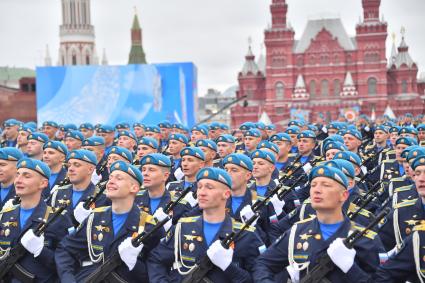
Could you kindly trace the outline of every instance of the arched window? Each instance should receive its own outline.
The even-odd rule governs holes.
[[[72,65],[77,65],[77,59],[75,54],[73,54],[72,57]]]
[[[376,95],[377,93],[377,82],[376,78],[369,78],[367,82],[368,86],[368,94],[371,95]]]
[[[316,83],[313,79],[312,81],[310,81],[309,91],[310,93],[310,97],[315,97],[316,93]]]
[[[407,93],[408,91],[408,85],[407,80],[402,80],[402,86],[401,84],[402,88],[402,93]]]
[[[277,82],[275,86],[275,93],[276,99],[283,99],[284,97],[284,84],[281,82]]]
[[[327,80],[322,80],[321,83],[321,95],[324,96],[328,96],[329,94],[329,84]]]
[[[341,92],[341,85],[340,80],[336,79],[335,78],[333,85],[334,93],[333,91],[334,95],[335,96],[339,96],[339,95]]]

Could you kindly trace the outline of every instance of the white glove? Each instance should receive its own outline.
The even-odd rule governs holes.
[[[327,250],[327,252],[329,256],[336,266],[340,268],[344,273],[347,273],[354,263],[354,259],[356,254],[356,252],[354,249],[350,249],[345,246],[342,239],[338,238],[332,242]]]
[[[167,231],[171,228],[172,222],[172,221],[171,217],[164,212],[162,207],[158,207],[153,216],[156,219],[160,222],[167,218],[171,218],[165,223],[164,227],[163,225],[165,231]]]
[[[289,275],[291,279],[292,283],[299,283],[300,281],[300,275],[299,271],[294,269],[292,265],[288,265],[286,268]]]
[[[283,207],[285,206],[285,201],[279,199],[277,194],[274,194],[272,198],[270,200],[276,213],[276,215],[280,215],[283,211]]]
[[[393,249],[387,252],[388,257],[390,257],[397,253],[398,252],[398,248],[396,245]]]
[[[122,261],[126,264],[130,271],[135,267],[137,260],[138,256],[143,248],[143,244],[135,248],[132,244],[132,238],[128,236],[118,247],[119,254],[120,256]]]
[[[198,202],[197,199],[196,200],[193,196],[193,192],[189,192],[184,198],[184,200],[185,200],[192,206],[190,207],[194,207],[196,206]]]
[[[20,241],[21,243],[27,251],[34,255],[34,257],[35,257],[39,256],[44,246],[44,235],[37,237],[32,229],[29,229],[23,236]]]
[[[91,214],[92,210],[93,209],[88,209],[88,210],[83,207],[84,203],[85,202],[80,202],[75,208],[73,213],[76,220],[80,223],[81,223]]]
[[[232,261],[233,254],[233,250],[232,248],[226,249],[222,246],[219,240],[217,240],[207,249],[207,254],[213,264],[220,268],[221,270],[225,271],[231,263]]]
[[[241,209],[240,214],[241,219],[243,223],[244,223],[253,217],[254,217],[255,213],[253,211],[250,205],[247,205]],[[254,221],[250,226],[256,226],[257,221],[258,219]]]
[[[4,204],[3,209],[8,208],[13,206],[13,200],[15,199],[12,198],[10,199]]]

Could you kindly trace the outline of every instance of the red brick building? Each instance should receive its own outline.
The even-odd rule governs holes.
[[[363,20],[356,27],[356,33],[353,38],[348,35],[340,19],[336,18],[328,19],[309,20],[305,29],[299,40],[295,40],[295,32],[287,23],[288,6],[285,0],[273,0],[270,6],[272,26],[264,31],[264,41],[267,56],[256,61],[250,47],[245,59],[244,66],[238,76],[239,90],[236,97],[247,96],[248,106],[244,107],[242,102],[232,108],[232,126],[237,126],[246,121],[257,121],[264,111],[276,125],[283,125],[295,115],[302,115],[312,122],[320,112],[330,120],[335,119],[341,114],[351,118],[353,114],[382,115],[388,106],[397,115],[409,112],[415,115],[423,113],[425,84],[417,81],[418,67],[411,58],[403,31],[400,45],[396,48],[394,42],[390,59],[386,58],[387,23],[380,19],[380,0],[362,0]]]

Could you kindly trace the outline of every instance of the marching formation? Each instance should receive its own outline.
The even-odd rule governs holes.
[[[407,114],[397,120],[384,116],[373,122],[361,115],[355,122],[339,121],[310,124],[295,120],[279,131],[274,125],[247,122],[232,130],[227,125],[219,123],[199,124],[190,129],[167,121],[154,125],[120,123],[114,126],[103,124],[59,125],[53,121],[44,121],[41,126],[10,119],[3,123],[0,152],[0,282],[262,282],[425,282],[425,119]]]

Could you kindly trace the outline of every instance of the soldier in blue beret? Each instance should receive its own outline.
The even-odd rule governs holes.
[[[79,131],[83,134],[85,139],[92,137],[94,134],[94,130],[95,130],[94,126],[90,123],[84,123],[79,126]]]
[[[85,139],[83,134],[79,131],[75,130],[71,130],[66,133],[64,138],[65,144],[67,147],[69,151],[80,149],[84,140]]]
[[[109,174],[106,167],[107,163],[107,157],[105,154],[106,147],[105,146],[105,139],[100,136],[91,136],[83,141],[82,148],[91,151],[95,154],[98,161],[95,172],[93,172],[92,181],[94,184],[98,184],[102,180],[104,181],[108,179]]]
[[[103,155],[107,156],[113,145],[115,136],[114,129],[112,126],[104,124],[102,124],[96,131],[96,135],[104,138],[105,142],[105,154]]]
[[[62,242],[55,255],[55,259],[57,263],[57,268],[61,282],[85,282],[88,276],[93,272],[117,250],[123,264],[114,270],[113,276],[121,282],[147,282],[147,273],[144,259],[152,248],[156,246],[164,234],[160,231],[148,241],[137,247],[132,246],[131,239],[140,232],[149,232],[156,224],[155,219],[150,215],[140,210],[136,204],[135,199],[143,180],[142,174],[136,167],[122,161],[118,161],[112,164],[110,178],[106,186],[106,196],[111,202],[111,206],[100,207],[93,210],[88,219],[81,224],[74,233],[66,237]]]
[[[134,153],[136,148],[137,142],[137,138],[135,134],[127,130],[123,130],[118,132],[118,140],[117,145],[124,148],[128,149],[130,152]]]
[[[417,136],[418,138],[419,145],[424,146],[425,146],[425,124],[419,124],[416,128],[418,132]]]
[[[227,134],[223,134],[218,137],[216,141],[217,143],[217,152],[221,159],[222,158],[223,158],[230,154],[235,152],[236,150],[236,139],[231,135]]]
[[[145,129],[145,137],[148,137],[153,138],[157,141],[160,146],[161,144],[161,131],[159,127],[155,125],[147,125]],[[166,149],[161,147],[159,150],[159,152],[164,152],[162,151]]]
[[[181,218],[179,222],[159,245],[150,255],[148,261],[148,270],[150,282],[156,282],[166,279],[175,282],[180,282],[191,268],[207,255],[214,267],[207,275],[208,281],[215,282],[248,281],[252,280],[250,273],[254,265],[255,259],[260,253],[259,248],[264,245],[255,232],[255,228],[251,227],[242,232],[241,236],[235,240],[234,248],[225,249],[219,241],[228,234],[241,228],[242,224],[233,220],[226,212],[226,204],[231,194],[230,190],[232,185],[231,177],[222,169],[208,167],[199,171],[196,179],[199,186],[197,193],[199,200],[199,206],[202,211],[202,216]]]
[[[51,172],[49,180],[49,185],[48,189],[44,190],[43,194],[44,198],[48,197],[53,187],[61,183],[65,178],[68,170],[64,166],[65,161],[68,153],[66,146],[62,143],[58,141],[47,141],[43,146],[43,160],[49,167]]]
[[[129,123],[125,122],[121,122],[115,125],[115,130],[118,131],[128,131],[130,130],[130,126]]]
[[[261,132],[257,129],[256,128],[248,130],[244,133],[244,141],[243,139],[245,151],[244,153],[248,155],[249,156],[257,147],[260,142],[261,142],[262,138]]]
[[[43,133],[37,132],[35,132],[30,134],[27,138],[28,142],[26,150],[26,154],[31,158],[39,160],[42,160],[43,154],[43,145],[48,141],[48,137]]]
[[[197,125],[191,128],[191,140],[192,144],[195,144],[198,140],[203,139],[207,139],[208,137],[208,127],[203,125]]]
[[[361,132],[355,129],[347,129],[344,134],[343,136],[344,138],[344,143],[348,150],[357,153],[359,153],[359,149],[362,144],[362,137]]]
[[[184,175],[181,169],[181,156],[180,154],[182,149],[186,147],[188,142],[188,138],[184,135],[180,133],[173,133],[175,134],[171,134],[168,138],[169,141],[168,146],[167,153],[171,155],[172,159],[172,165],[170,179],[169,181],[177,181],[182,179]]]
[[[204,152],[205,156],[205,167],[210,167],[214,166],[214,160],[217,155],[217,145],[213,140],[207,139],[201,139],[203,140],[198,140],[194,146],[198,147]]]
[[[216,122],[211,122],[209,126],[208,138],[214,140],[220,135],[224,132],[223,131],[221,127],[220,123]]]
[[[47,135],[50,140],[54,140],[56,138],[56,134],[59,128],[59,126],[56,122],[52,121],[44,121],[42,125],[42,132]]]
[[[2,278],[5,282],[55,282],[58,280],[55,267],[54,254],[56,248],[58,244],[67,233],[67,229],[72,225],[64,215],[59,215],[56,221],[52,222],[40,236],[35,233],[36,228],[43,222],[47,222],[53,216],[54,210],[46,205],[41,196],[43,191],[48,185],[48,179],[50,175],[49,167],[41,161],[28,158],[22,158],[17,164],[17,173],[14,181],[14,185],[17,195],[20,199],[20,203],[3,209],[1,214],[0,237],[1,255],[3,260],[8,254],[6,251],[20,244],[25,248],[26,252],[18,261],[19,269],[15,271],[11,271]]]
[[[107,159],[107,163],[106,167],[108,168],[108,171],[110,171],[111,165],[115,162],[120,160],[128,163],[131,164],[133,160],[133,155],[128,149],[121,147],[117,146],[113,146],[108,155]]]
[[[137,122],[133,124],[133,130],[138,140],[142,138],[145,134],[145,126],[141,123],[139,123]]]
[[[265,128],[266,132],[268,137],[270,137],[276,134],[277,133],[276,126],[273,124],[269,124],[271,125],[267,125]]]
[[[13,205],[12,202],[15,197],[15,193],[14,182],[16,175],[17,171],[16,166],[19,160],[25,156],[17,148],[11,147],[0,148],[0,207],[0,211],[4,208],[2,207]]]
[[[291,153],[298,153],[298,146],[297,148],[298,140],[298,135],[301,131],[299,127],[297,126],[289,126],[285,131],[285,133],[289,134],[289,135],[291,138]]]
[[[137,154],[138,162],[135,162],[139,164],[140,164],[140,160],[145,156],[148,154],[153,153],[157,153],[158,151],[159,146],[156,140],[152,138],[147,137],[143,137],[139,139],[137,149]]]
[[[400,136],[398,134],[398,133],[400,129],[400,127],[398,126],[394,126],[389,129],[389,138],[390,144],[391,146],[395,146],[396,139],[397,140]]]
[[[17,143],[17,138],[20,125],[19,121],[15,119],[8,119],[3,123],[4,129],[2,135],[4,139],[5,140],[1,141],[0,147],[15,147]]]
[[[291,138],[289,134],[285,133],[278,133],[276,134],[271,136],[269,140],[273,143],[277,145],[279,149],[279,153],[276,159],[276,165],[275,163],[276,169],[280,171],[279,175],[294,161],[296,154],[290,153],[291,149]]]
[[[300,160],[300,163],[304,165],[305,164],[310,161],[314,160],[316,158],[313,151],[315,147],[316,143],[316,136],[314,132],[307,130],[304,131],[297,135],[298,141],[297,145],[298,149],[298,154],[302,156]]]
[[[330,141],[329,143],[328,141],[324,147],[325,159],[328,161],[333,159],[335,155],[339,152],[348,150],[346,146],[340,142]]]
[[[22,151],[22,153],[26,154],[27,150],[28,141],[28,137],[31,133],[35,132],[34,128],[29,127],[25,125],[24,125],[20,127],[18,132],[17,141],[16,147],[20,150]]]
[[[185,147],[180,151],[181,159],[181,169],[184,175],[180,180],[176,181],[172,181],[168,182],[167,187],[168,191],[175,191],[178,193],[182,192],[183,190],[192,185],[193,185],[193,191],[196,191],[196,174],[204,167],[205,161],[205,155],[203,151],[199,148],[195,147]],[[191,204],[193,208],[197,203],[194,197],[190,198],[191,194],[188,194],[188,198],[185,199]]]
[[[160,145],[162,149],[165,149],[168,145],[168,138],[171,133],[172,126],[170,122],[165,120],[159,123],[158,126],[160,128],[161,136],[161,141]]]

